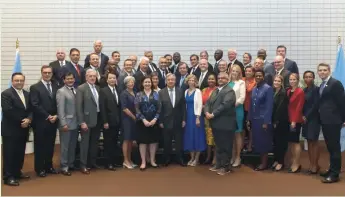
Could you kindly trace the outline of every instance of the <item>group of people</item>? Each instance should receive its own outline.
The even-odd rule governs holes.
[[[1,97],[2,110],[3,170],[4,183],[11,186],[18,186],[21,179],[30,177],[22,173],[26,140],[31,126],[34,132],[34,166],[37,177],[60,173],[69,177],[76,168],[74,165],[77,142],[80,134],[80,165],[78,169],[84,174],[90,174],[91,169],[100,169],[96,162],[98,153],[100,134],[103,133],[106,162],[106,169],[114,171],[119,164],[128,169],[138,168],[144,172],[148,167],[159,168],[155,156],[160,142],[164,150],[164,159],[163,166],[167,166],[172,162],[176,162],[182,166],[197,166],[200,162],[200,154],[206,150],[206,159],[203,163],[212,165],[209,170],[223,176],[241,165],[241,151],[260,153],[261,163],[255,167],[255,171],[261,171],[270,168],[275,171],[283,171],[285,163],[289,163],[288,173],[297,173],[301,171],[300,158],[300,132],[308,140],[309,174],[317,174],[319,170],[318,161],[319,157],[318,140],[321,126],[330,157],[330,169],[322,174],[324,183],[338,182],[341,164],[340,139],[340,130],[345,121],[344,87],[339,81],[331,77],[329,64],[322,63],[317,66],[317,72],[322,81],[320,88],[314,84],[315,75],[313,71],[305,71],[302,78],[307,86],[303,89],[299,87],[299,72],[296,62],[286,58],[286,46],[278,46],[276,51],[277,55],[271,64],[266,59],[267,55],[265,50],[260,48],[252,66],[252,55],[248,52],[243,54],[243,63],[238,60],[236,50],[230,49],[228,53],[229,62],[223,60],[223,50],[216,50],[214,54],[215,64],[209,64],[207,51],[202,51],[199,56],[195,54],[190,56],[190,66],[181,61],[181,55],[177,52],[159,58],[158,66],[153,63],[153,53],[147,50],[136,68],[137,56],[131,56],[124,61],[122,69],[119,64],[121,54],[117,51],[113,52],[111,58],[102,53],[102,41],[94,41],[94,51],[85,58],[84,66],[79,65],[80,51],[76,48],[72,48],[69,53],[70,61],[65,60],[65,52],[59,49],[56,54],[57,60],[41,67],[41,79],[31,87],[29,92],[24,90],[25,77],[23,73],[12,73],[12,87],[2,92]],[[54,169],[52,161],[57,128],[59,132],[61,153],[59,171]],[[130,159],[134,142],[138,144],[142,163],[137,165]],[[121,137],[123,158],[122,165],[115,159],[119,137]],[[271,167],[268,163],[268,153],[274,151],[274,162]],[[184,161],[183,154],[187,151],[191,155],[188,162]],[[291,154],[289,162],[283,161],[288,150]],[[174,141],[176,157],[172,158],[172,141]],[[248,139],[247,147],[243,143],[246,135]]]

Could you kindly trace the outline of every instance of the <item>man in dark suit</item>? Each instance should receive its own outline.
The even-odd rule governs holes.
[[[96,53],[92,53],[91,55],[90,53],[90,64],[88,68],[85,70],[91,69],[95,71],[96,73],[96,78],[95,85],[99,86],[101,81],[102,74],[100,70],[101,70],[99,66],[99,57]]]
[[[289,77],[291,73],[286,69],[284,67],[284,60],[282,56],[278,55],[279,56],[276,56],[273,62],[273,65],[269,65],[269,66],[265,68],[265,76],[270,75],[271,78],[272,76],[272,85],[274,80],[273,81],[274,76],[279,75],[281,75],[282,76],[284,80],[284,84],[283,84],[285,89],[289,88],[290,86],[289,81]]]
[[[176,82],[175,86],[180,88],[181,89],[183,93],[188,89],[188,85],[185,82],[185,80],[188,75],[188,68],[186,63],[184,62],[180,62],[178,65],[179,70],[178,71],[176,75]]]
[[[163,57],[162,57],[160,58],[159,59],[159,68],[157,70],[159,81],[158,87],[161,89],[165,88],[166,84],[166,77],[169,72],[168,70],[167,63],[167,59]]]
[[[64,73],[62,72],[62,68],[70,62],[66,60],[65,59],[66,54],[64,50],[65,49],[58,49],[56,52],[56,54],[57,60],[49,63],[49,66],[51,66],[53,70],[53,74],[52,81],[55,81],[53,82],[59,86],[57,87],[62,87],[64,86],[63,79],[62,80]]]
[[[109,57],[101,52],[103,47],[102,41],[100,40],[96,40],[94,43],[94,54],[97,54],[99,60],[98,65],[100,75],[103,75],[105,70],[105,68],[109,60]],[[90,54],[86,56],[85,60],[84,69],[86,69],[90,67],[90,65],[92,65],[90,61]]]
[[[179,52],[175,52],[173,55],[173,68],[174,68],[172,72],[173,73],[177,76],[176,74],[178,74],[178,70],[179,70],[178,66],[181,61],[181,56]]]
[[[296,62],[287,58],[286,57],[286,53],[287,49],[284,45],[280,45],[277,47],[276,54],[277,55],[278,55],[282,56],[285,62],[284,64],[284,68],[291,72],[292,73],[294,73],[299,74],[299,70],[297,65]]]
[[[171,159],[172,143],[172,139],[175,139],[175,146],[177,159],[176,161],[182,166],[187,166],[183,160],[183,129],[185,125],[186,107],[184,94],[179,87],[175,87],[176,79],[174,74],[169,73],[166,78],[167,86],[159,92],[159,96],[161,104],[161,111],[160,126],[163,130],[164,146],[164,157],[166,166],[170,164]]]
[[[57,129],[57,120],[58,118],[57,113],[56,94],[58,87],[56,84],[51,82],[52,74],[53,69],[49,66],[45,65],[41,67],[41,72],[42,78],[39,82],[35,84],[30,87],[30,102],[33,109],[33,125],[34,133],[35,167],[35,171],[39,177],[45,177],[47,173],[53,174],[57,174],[57,171],[53,167],[53,162],[52,162],[54,151],[55,141]]]
[[[214,69],[211,63],[208,62],[208,58],[209,56],[207,51],[205,50],[204,50],[200,52],[200,59],[206,59],[207,61],[208,67],[207,67],[209,72],[213,72]]]
[[[101,119],[103,127],[103,132],[105,152],[107,163],[107,169],[115,172],[115,168],[118,164],[115,159],[116,157],[116,152],[119,152],[118,143],[118,139],[121,122],[120,121],[121,110],[119,97],[119,93],[116,86],[116,77],[115,73],[109,72],[106,76],[108,86],[105,87],[100,90],[100,105]]]
[[[219,49],[217,50],[216,50],[214,54],[214,58],[216,62],[214,66],[214,73],[218,74],[219,73],[218,66],[220,62],[222,59],[223,55],[223,51]]]
[[[118,93],[119,91],[120,95],[122,91],[126,89],[125,82],[124,84],[124,79],[128,76],[132,76],[133,74],[133,61],[131,59],[127,59],[124,61],[124,65],[123,68],[120,73],[117,82]]]
[[[135,84],[134,89],[137,91],[141,90],[140,89],[141,84],[140,84],[142,79],[147,75],[148,75],[148,69],[149,59],[146,57],[142,57],[140,60],[138,70],[134,75],[133,77],[135,78]]]
[[[330,72],[330,65],[325,63],[318,64],[318,74],[322,81],[319,92],[320,93],[319,106],[320,119],[324,138],[330,157],[330,164],[329,169],[327,172],[320,174],[325,178],[321,181],[324,183],[333,183],[339,181],[339,176],[341,168],[341,154],[340,137],[340,133],[342,126],[345,126],[345,111],[344,92],[344,88],[341,82],[331,77]]]
[[[100,88],[95,84],[97,77],[96,71],[92,69],[88,69],[86,72],[86,83],[82,84],[77,88],[76,97],[77,102],[76,106],[78,123],[81,128],[80,157],[80,169],[82,173],[86,174],[90,173],[89,169],[94,168],[98,169],[100,168],[96,163],[97,158],[99,141],[101,124],[100,118],[99,95]]]
[[[234,49],[229,49],[228,51],[228,55],[229,61],[228,68],[233,67],[231,66],[236,65],[240,66],[242,72],[242,76],[245,77],[245,73],[244,66],[238,59],[237,61],[237,51]]]
[[[172,60],[173,62],[172,57],[170,54],[168,54],[164,55],[164,58],[166,58],[167,62],[166,70],[167,69],[169,73],[174,73],[175,67],[176,66],[172,64]]]
[[[198,79],[199,79],[201,72],[199,66],[199,58],[196,54],[192,54],[190,57],[190,62],[192,67],[189,68],[188,73],[191,74],[195,75],[197,78]]]
[[[149,74],[153,72],[157,71],[158,68],[157,67],[155,63],[153,63],[153,55],[152,51],[145,51],[144,54],[144,56],[148,58],[149,60],[147,72]]]
[[[237,127],[236,122],[236,115],[235,106],[236,98],[235,93],[232,88],[228,87],[229,76],[225,73],[220,73],[218,76],[218,80],[219,86],[211,95],[204,108],[205,117],[210,120],[212,131],[216,145],[216,165],[210,168],[210,172],[211,171],[217,172],[218,175],[224,175],[231,172],[231,168],[230,159],[232,155],[233,139],[234,133]]]
[[[57,91],[56,97],[57,107],[57,111],[59,122],[60,151],[60,159],[61,173],[66,176],[71,176],[70,169],[74,167],[76,148],[79,132],[79,126],[77,122],[76,109],[76,90],[74,87],[75,81],[73,73],[69,72],[64,75],[64,82],[65,86],[61,88]]]
[[[73,73],[75,79],[74,84],[74,88],[76,88],[80,85],[84,83],[85,83],[85,71],[83,67],[79,64],[78,64],[80,57],[80,51],[76,48],[72,48],[70,51],[70,56],[71,62],[69,62],[63,67],[63,71],[64,75],[69,72]]]
[[[209,71],[208,68],[208,63],[206,59],[201,59],[199,63],[199,67],[201,72],[199,79],[198,85],[200,90],[204,89],[204,88],[208,87],[208,78],[209,74],[213,73],[213,71]]]
[[[26,141],[29,133],[29,130],[32,118],[32,113],[29,101],[29,93],[23,89],[25,81],[25,77],[22,73],[16,72],[18,73],[13,73],[11,78],[12,82],[12,86],[1,93],[1,99],[2,115],[1,128],[2,132],[1,132],[3,148],[3,177],[5,185],[15,186],[19,186],[19,179],[30,178],[29,176],[25,175],[21,172],[23,165],[24,161]]]

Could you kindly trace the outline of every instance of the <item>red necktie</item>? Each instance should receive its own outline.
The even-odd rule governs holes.
[[[78,64],[76,64],[76,68],[78,75],[79,77],[80,75],[80,70]]]

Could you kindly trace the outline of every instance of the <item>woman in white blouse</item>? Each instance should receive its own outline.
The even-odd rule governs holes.
[[[200,90],[196,88],[198,81],[195,75],[191,74],[185,79],[189,87],[185,92],[186,106],[186,122],[184,136],[184,150],[190,152],[190,156],[191,158],[187,165],[191,166],[195,166],[199,163],[199,159],[200,153],[206,149],[206,142],[205,129],[204,118],[200,116],[202,116],[202,94]]]
[[[243,129],[244,113],[244,109],[243,104],[245,99],[246,89],[245,83],[242,79],[242,76],[241,69],[238,65],[234,64],[231,69],[229,86],[235,91],[236,99],[236,104],[235,102],[236,110],[237,129],[235,135],[233,151],[233,156],[231,161],[233,167],[239,167],[241,164],[241,160],[240,155],[243,145],[243,134],[242,136]]]

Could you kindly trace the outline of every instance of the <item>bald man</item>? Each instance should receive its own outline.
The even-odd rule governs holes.
[[[53,71],[53,75],[52,80],[53,81],[57,84],[59,88],[64,86],[63,79],[63,73],[61,68],[70,62],[66,60],[65,61],[66,54],[65,50],[61,48],[59,48],[56,52],[56,56],[57,60],[54,61],[49,63],[49,66],[52,67]]]
[[[237,51],[234,49],[229,49],[228,52],[228,56],[229,62],[228,67],[230,67],[234,65],[235,65],[235,64],[240,66],[242,73],[243,78],[245,75],[244,67],[243,63],[238,60],[237,59]]]
[[[103,44],[101,40],[95,40],[93,46],[94,50],[93,54],[94,53],[98,54],[99,60],[99,64],[98,69],[99,67],[99,73],[104,76],[105,68],[107,66],[109,59],[109,57],[103,53],[102,52]],[[86,69],[90,67],[90,54],[88,54],[85,59],[84,69]]]

